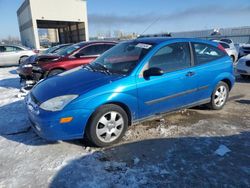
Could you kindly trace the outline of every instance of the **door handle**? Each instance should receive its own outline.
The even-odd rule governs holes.
[[[195,72],[190,71],[185,75],[189,77],[196,75],[195,74]]]

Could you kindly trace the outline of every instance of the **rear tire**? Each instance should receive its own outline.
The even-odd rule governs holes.
[[[91,117],[85,131],[86,138],[94,145],[98,147],[106,147],[114,144],[120,141],[121,139],[124,135],[128,127],[128,117],[125,111],[119,106],[112,104],[109,104],[102,106],[95,111]]]
[[[223,108],[227,101],[229,94],[229,87],[227,83],[226,85],[226,83],[222,81],[218,83],[212,94],[210,103],[208,105],[209,108],[213,110],[221,110]]]
[[[55,69],[51,71],[50,71],[47,76],[47,77],[51,77],[59,74],[65,71],[61,69]]]

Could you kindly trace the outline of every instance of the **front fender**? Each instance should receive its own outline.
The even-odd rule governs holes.
[[[130,94],[124,93],[107,93],[96,96],[92,96],[94,97],[80,99],[73,102],[65,108],[70,109],[88,109],[92,111],[94,111],[99,107],[105,104],[110,103],[118,103],[123,105],[127,107],[129,110],[130,111],[132,120],[134,120],[138,118],[138,102],[136,97]]]

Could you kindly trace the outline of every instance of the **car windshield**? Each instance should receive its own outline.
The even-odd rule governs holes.
[[[81,47],[81,46],[76,44],[71,46],[70,46],[64,49],[59,51],[57,54],[61,56],[66,56],[70,54]]]
[[[52,52],[58,48],[58,46],[54,46],[54,47],[49,48],[42,53],[43,54],[48,54]]]
[[[56,54],[57,54],[61,51],[69,47],[70,46],[72,45],[64,45],[66,46],[59,47],[59,48],[54,50],[53,53]]]
[[[222,42],[227,42],[225,43],[231,44],[233,42],[229,39],[221,39]]]
[[[126,42],[119,44],[109,50],[101,56],[91,63],[88,65],[93,69],[102,70],[110,73],[126,75],[130,73],[137,65],[140,61],[150,50],[153,46],[152,44],[141,43],[137,42]]]

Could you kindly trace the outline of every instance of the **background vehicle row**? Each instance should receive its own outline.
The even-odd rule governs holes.
[[[35,83],[41,79],[55,75],[76,67],[82,65],[88,64],[99,56],[104,52],[113,47],[117,43],[106,41],[94,41],[90,42],[83,42],[68,46],[67,48],[63,48],[55,53],[51,54],[40,55],[36,57],[28,59],[19,65],[18,71],[19,75],[23,81],[32,81]]]
[[[32,50],[22,46],[12,45],[0,45],[0,67],[3,66],[13,66],[17,65],[23,60],[29,57],[30,56],[35,55],[35,51]]]

